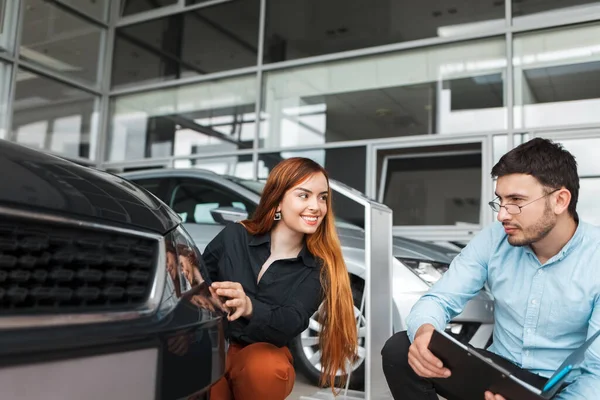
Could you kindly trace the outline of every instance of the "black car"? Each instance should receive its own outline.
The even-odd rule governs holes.
[[[226,343],[224,336],[224,320],[219,301],[210,297],[199,253],[176,214],[150,193],[116,176],[0,140],[0,254],[0,384],[3,400],[45,398],[68,399],[205,399],[211,385],[224,374]]]

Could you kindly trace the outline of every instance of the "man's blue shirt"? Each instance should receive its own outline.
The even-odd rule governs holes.
[[[487,281],[495,302],[495,322],[493,343],[489,350],[536,374],[549,377],[569,354],[600,328],[600,288],[600,228],[580,222],[574,235],[559,253],[542,265],[529,246],[517,247],[510,245],[501,223],[496,223],[482,230],[453,261],[447,273],[416,303],[407,319],[409,337],[412,341],[417,330],[422,324],[429,323],[442,331],[448,322],[462,311],[466,303],[479,292]],[[567,400],[600,398],[600,339],[587,351],[585,364],[570,374],[568,381],[574,382],[555,399]]]

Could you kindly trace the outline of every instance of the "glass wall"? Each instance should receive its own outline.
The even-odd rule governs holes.
[[[260,147],[273,148],[308,145],[317,145],[332,142],[397,137],[417,135],[496,131],[506,129],[506,113],[503,88],[506,63],[504,44],[502,39],[490,39],[407,51],[274,71],[266,73],[264,89],[264,111],[266,120],[261,127],[259,142]]]
[[[233,155],[225,155],[211,158],[193,159],[181,159],[175,160],[174,165],[175,168],[196,168],[211,171],[219,174],[233,176],[244,179],[253,179],[253,160],[251,154],[243,155],[231,154]]]
[[[74,9],[103,22],[107,21],[109,8],[109,4],[111,0],[95,0],[91,1],[71,0],[58,0],[62,3],[74,8]]]
[[[54,1],[34,0],[0,0],[0,138],[14,141],[23,145],[57,154],[85,164],[94,164],[102,160],[98,155],[102,122],[101,107],[103,99],[107,100],[109,95],[104,77],[107,43],[109,8],[109,0],[86,2],[67,0]]]
[[[594,83],[600,78],[600,24],[590,24],[533,32],[515,36],[514,43],[514,52],[515,102],[514,118],[516,128],[532,128],[596,124],[600,123],[600,115],[597,111],[600,104],[600,87]]]
[[[7,139],[7,128],[6,130],[8,104],[11,86],[11,65],[0,61],[0,139]]]
[[[162,90],[139,93],[115,98],[112,104],[111,132],[108,142],[107,160],[112,161],[135,160],[149,158],[220,153],[252,148],[255,134],[256,77],[252,75],[210,82],[205,82]]]
[[[100,47],[103,40],[104,31],[100,25],[95,25],[76,15],[50,2],[42,0],[24,0],[23,24],[21,30],[20,57],[24,60],[30,62],[71,79],[79,80],[95,86],[98,82]]]
[[[525,16],[541,18],[564,17],[565,14],[583,14],[591,11],[598,6],[598,2],[589,0],[571,0],[567,1],[557,0],[535,1],[515,0],[511,0],[512,15],[517,23],[525,19],[520,17]]]
[[[118,28],[116,32],[115,52],[113,60],[112,86],[116,87],[178,79],[256,65],[258,52],[258,44],[260,0],[245,0],[228,2],[209,7],[191,10]],[[126,2],[126,6],[132,4],[138,2]]]
[[[577,207],[578,213],[581,219],[589,223],[600,225],[600,204],[598,200],[600,197],[600,165],[597,160],[598,158],[597,154],[600,147],[600,137],[596,138],[592,137],[569,138],[558,137],[556,140],[560,142],[565,148],[575,156],[578,166],[578,170],[580,178],[580,189]]]
[[[18,6],[16,2],[12,0],[0,0],[0,52],[4,53],[6,52],[11,53],[14,51],[15,41],[15,36],[17,24],[16,16],[18,11]]]
[[[145,12],[170,6],[176,5],[178,2],[178,0],[156,0],[151,2],[146,0],[121,0],[120,16],[127,16]]]
[[[9,139],[28,146],[40,149],[47,150],[73,158],[94,158],[94,149],[90,147],[96,140],[98,132],[98,98],[92,94],[44,77],[25,69],[20,69],[17,73],[15,96],[13,104],[13,113],[11,135]]]
[[[476,32],[504,25],[504,1],[490,1],[466,0],[459,3],[449,3],[443,0],[436,0],[420,3],[408,0],[382,0],[360,1],[332,0],[325,1],[313,0],[278,0],[267,2],[264,62],[268,63],[370,47],[427,38],[444,38]]]
[[[332,177],[376,197],[382,167],[376,154],[373,161],[368,149],[382,142],[396,149],[416,147],[418,142],[431,141],[431,146],[478,143],[479,161],[468,167],[485,181],[464,199],[476,198],[474,192],[487,190],[487,171],[505,152],[528,138],[561,131],[600,130],[598,78],[600,73],[600,1],[574,1],[468,0],[453,4],[438,0],[420,4],[403,0],[343,1],[239,0],[93,0],[0,0],[0,137],[105,168],[125,170],[153,167],[204,168],[241,177],[264,178],[277,161],[296,154],[313,158],[332,171]],[[474,223],[479,210],[475,206],[454,222],[443,215],[421,215],[415,224]],[[389,164],[391,181],[417,174],[397,159]],[[595,184],[593,175],[584,175],[582,186]],[[594,134],[577,143],[595,145]],[[352,160],[351,169],[336,160]]]

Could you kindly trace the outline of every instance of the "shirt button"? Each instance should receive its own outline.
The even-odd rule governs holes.
[[[543,274],[543,270],[539,270],[538,273],[538,275],[542,275]]]
[[[530,353],[528,349],[526,352],[525,350],[525,355],[528,356],[529,356]]]
[[[531,333],[532,331],[531,327],[530,329],[529,327],[527,330],[527,333]]]
[[[537,305],[537,300],[535,299],[534,298],[531,302],[531,304],[535,305],[536,303]]]

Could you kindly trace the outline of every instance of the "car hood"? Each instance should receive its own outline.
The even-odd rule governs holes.
[[[179,217],[159,200],[143,189],[117,176],[88,167],[83,166],[0,139],[0,170],[4,171],[0,184],[0,206],[43,212],[84,219],[93,222],[147,230],[163,234],[172,229],[179,223]]]
[[[441,263],[449,264],[458,252],[441,246],[426,242],[414,240],[402,237],[393,237],[393,256],[398,258],[424,260]],[[337,230],[343,247],[356,248],[364,248],[365,236],[363,229],[338,226]]]

